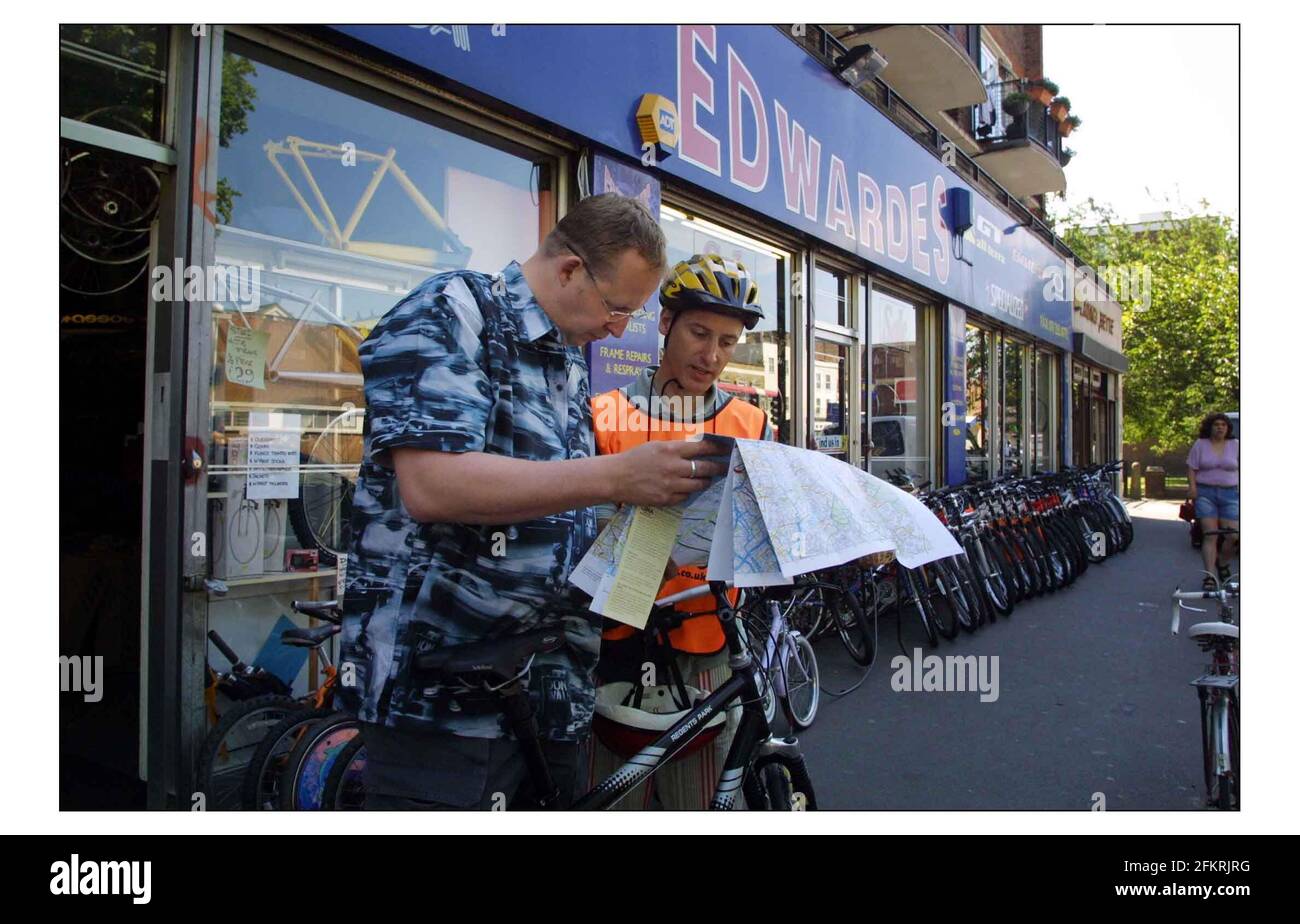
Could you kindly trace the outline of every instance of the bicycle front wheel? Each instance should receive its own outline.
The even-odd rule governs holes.
[[[801,634],[791,633],[790,638],[791,645],[784,660],[785,680],[785,694],[780,700],[785,715],[792,727],[803,730],[811,726],[817,711],[820,697],[819,672],[815,655],[811,643]]]

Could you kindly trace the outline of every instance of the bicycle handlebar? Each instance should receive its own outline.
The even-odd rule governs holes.
[[[208,637],[227,659],[230,663],[233,669],[239,669],[243,667],[241,660],[238,655],[224,640],[215,630],[209,630]]]

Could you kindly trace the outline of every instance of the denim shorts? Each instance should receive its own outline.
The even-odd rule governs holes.
[[[1239,487],[1233,486],[1198,485],[1195,503],[1195,514],[1198,519],[1215,518],[1222,520],[1239,521]]]

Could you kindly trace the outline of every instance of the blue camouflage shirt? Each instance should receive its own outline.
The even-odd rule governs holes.
[[[485,738],[508,736],[498,702],[486,694],[461,694],[431,685],[413,669],[414,655],[442,647],[511,636],[548,622],[562,622],[568,645],[535,658],[528,688],[545,737],[568,742],[586,736],[594,709],[593,668],[599,652],[599,618],[586,609],[587,597],[569,587],[568,576],[595,537],[595,515],[589,507],[512,525],[488,526],[415,522],[401,503],[389,451],[401,447],[451,452],[484,452],[537,461],[581,458],[594,453],[587,367],[579,348],[569,346],[533,296],[516,262],[495,277],[470,271],[445,272],[429,278],[388,311],[359,348],[367,401],[363,458],[354,495],[341,639],[341,663],[355,669],[355,683],[338,689],[344,707],[366,722]]]

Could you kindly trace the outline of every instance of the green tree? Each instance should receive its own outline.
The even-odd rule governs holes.
[[[248,131],[248,113],[254,110],[257,91],[250,78],[257,76],[256,68],[249,59],[226,51],[223,58],[219,135],[219,147],[228,148],[233,138]],[[235,199],[242,195],[224,175],[218,177],[216,206],[218,218],[224,225],[232,222]]]
[[[1211,212],[1203,200],[1200,211],[1169,211],[1155,229],[1137,230],[1119,221],[1113,210],[1090,199],[1061,220],[1061,236],[1080,258],[1105,278],[1106,268],[1119,269],[1133,282],[1123,302],[1122,343],[1131,366],[1124,378],[1124,441],[1131,443],[1151,442],[1157,452],[1174,451],[1189,444],[1203,415],[1212,410],[1239,410],[1240,387],[1239,338],[1239,238],[1231,218]]]

